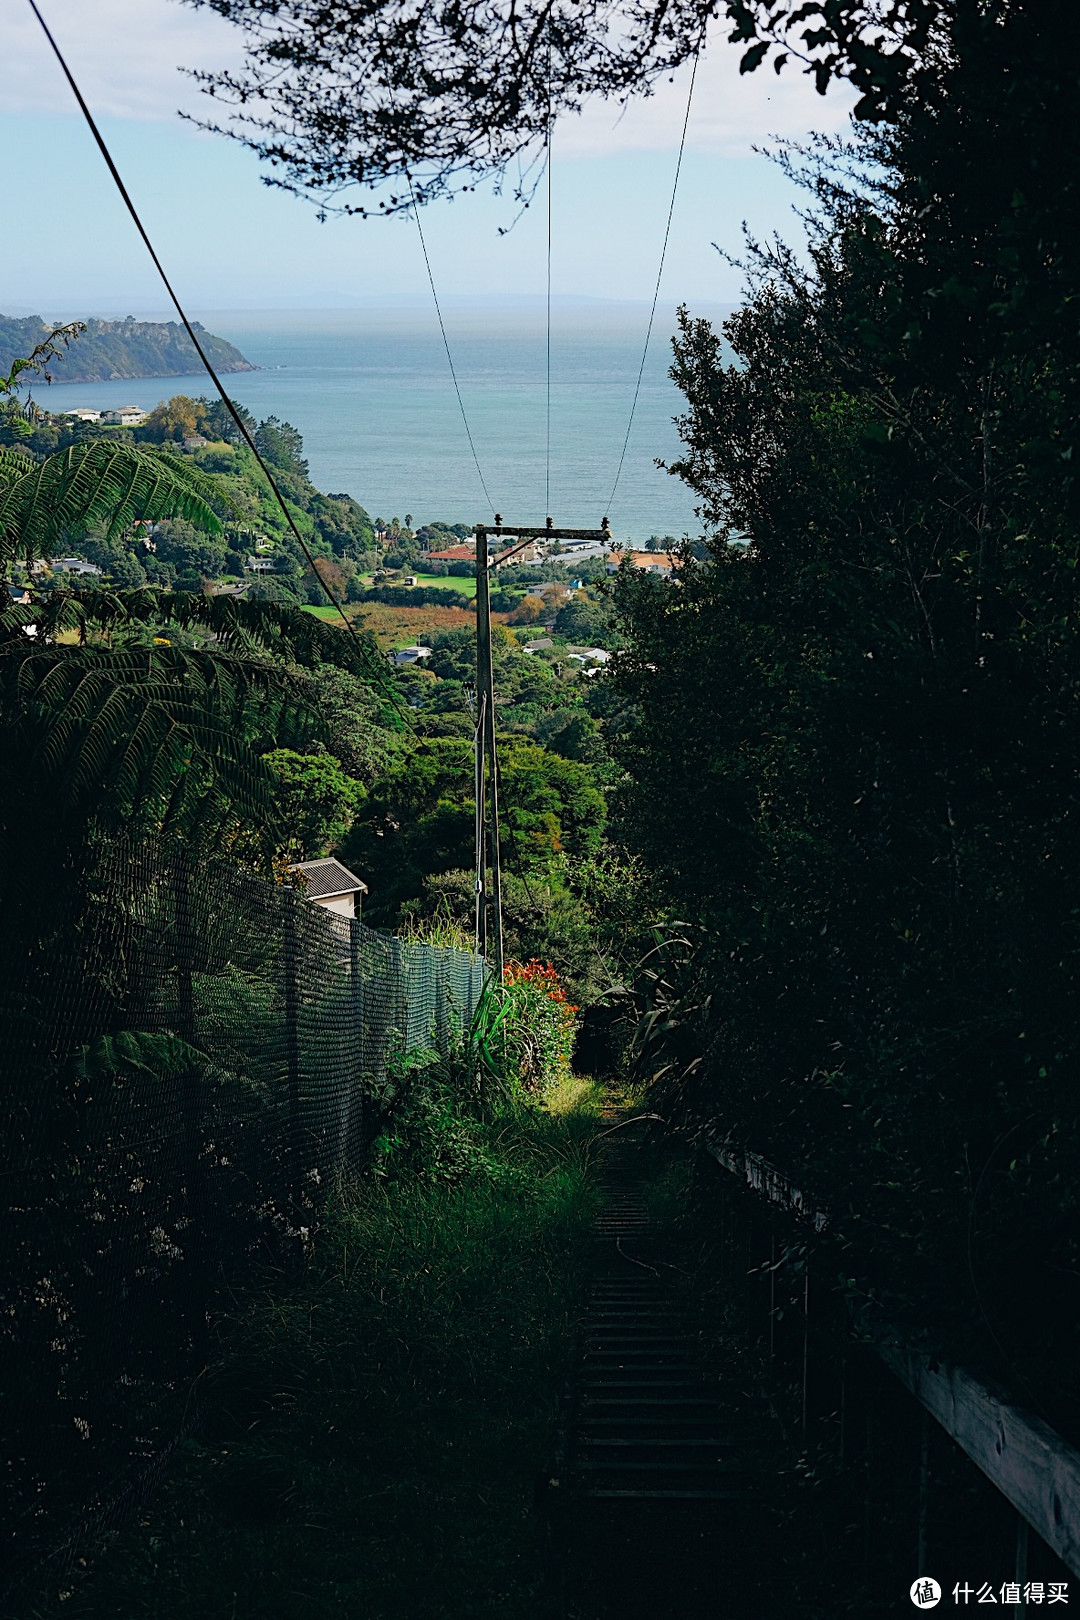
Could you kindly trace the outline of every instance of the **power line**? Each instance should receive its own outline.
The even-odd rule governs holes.
[[[551,480],[551,385],[552,373],[551,316],[552,294],[552,153],[553,127],[551,113],[550,81],[551,77],[551,45],[549,24],[548,43],[548,112],[546,130],[546,191],[547,213],[546,270],[546,448],[545,471],[545,510],[550,522],[551,504],[550,492]]]
[[[420,211],[411,177],[408,177],[414,217],[418,233],[443,343],[458,404],[470,450],[481,486],[489,508],[493,514],[497,511],[485,481],[468,420],[446,332],[443,316],[420,218]]]
[[[670,234],[677,191],[679,182],[701,48],[700,46],[694,58],[670,202],[648,325],[628,422],[613,486],[607,504],[607,510],[610,514],[621,477],[639,397],[651,334],[653,327]]]
[[[182,324],[218,394],[264,475],[285,521],[314,575],[340,615],[364,662],[371,663],[369,651],[329,584],[323,580],[315,566],[315,560],[292,515],[267,463],[257,447],[253,435],[226,391],[175,291],[93,116],[67,63],[35,0],[27,0],[56,58],[124,204],[146,248]]]

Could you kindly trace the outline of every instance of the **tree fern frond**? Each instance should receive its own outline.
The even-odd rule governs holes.
[[[134,521],[180,516],[211,532],[221,533],[222,525],[213,503],[221,498],[212,483],[175,457],[160,450],[99,441],[68,447],[14,476],[7,460],[0,469],[0,559],[7,561],[18,555],[28,562],[53,555],[62,546],[82,537],[89,528],[103,527],[111,540]]]

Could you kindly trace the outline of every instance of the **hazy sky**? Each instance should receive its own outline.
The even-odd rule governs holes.
[[[239,35],[212,13],[165,0],[41,0],[41,7],[67,55],[180,292],[197,309],[346,306],[353,301],[427,294],[417,231],[412,221],[333,219],[320,226],[310,205],[261,184],[258,163],[234,143],[195,131],[177,117],[177,108],[197,109],[200,97],[178,68],[224,66],[239,58]],[[10,244],[0,276],[0,311],[50,315],[161,310],[164,298],[25,0],[0,0],[0,129],[9,158],[4,180],[8,214],[24,222],[17,244]],[[801,74],[738,76],[739,51],[716,36],[700,70],[664,282],[664,299],[731,302],[739,295],[740,278],[712,246],[738,251],[743,220],[758,234],[800,234],[792,204],[799,196],[776,168],[752,149],[770,137],[843,127],[850,98],[834,89],[823,100]],[[655,279],[688,84],[687,74],[625,110],[602,102],[559,124],[555,135],[553,284],[559,294],[648,300]],[[541,293],[544,281],[542,209],[533,208],[506,237],[497,232],[514,217],[513,202],[484,192],[425,209],[424,222],[439,289],[448,296]]]

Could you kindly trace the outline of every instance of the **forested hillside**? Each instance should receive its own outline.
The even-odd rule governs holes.
[[[89,319],[78,342],[56,359],[54,372],[57,382],[87,382],[120,379],[194,375],[201,372],[202,364],[189,337],[177,322],[140,322],[131,317],[121,320]],[[8,374],[15,359],[28,356],[50,331],[39,316],[17,318],[0,315],[0,373]],[[197,322],[193,323],[207,354],[220,374],[257,370],[231,342],[209,333]]]
[[[954,1352],[992,1364],[1016,1386],[1065,1394],[1080,1333],[1077,890],[1080,885],[1076,448],[1080,379],[1076,318],[1078,149],[1062,122],[1075,71],[1078,18],[1064,7],[986,5],[946,8],[904,94],[882,121],[788,158],[810,189],[814,226],[811,274],[782,248],[752,250],[747,303],[722,329],[738,360],[725,365],[717,331],[685,314],[672,373],[687,397],[681,471],[715,532],[705,561],[687,560],[677,584],[624,577],[619,595],[629,642],[615,678],[634,724],[619,741],[632,807],[626,827],[675,918],[660,975],[667,1105],[788,1166],[836,1211],[846,1272],[909,1320],[932,1325]]]

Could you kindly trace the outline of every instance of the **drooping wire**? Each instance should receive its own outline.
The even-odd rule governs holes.
[[[549,23],[548,46],[546,152],[546,194],[547,216],[546,267],[546,447],[545,470],[545,514],[551,516],[551,398],[552,366],[552,212],[552,147],[553,129],[551,111],[551,44]]]
[[[470,450],[485,499],[492,515],[497,511],[488,489],[475,446],[460,388],[447,335],[422,225],[414,187],[410,176],[408,176],[413,216],[416,224],[427,274],[455,393]]]
[[[648,324],[628,421],[614,481],[607,504],[607,510],[610,515],[623,469],[640,392],[655,317],[670,234],[696,80],[701,51],[700,45],[694,58],[680,140],[671,196]]]
[[[253,435],[226,391],[166,272],[94,118],[64,57],[35,0],[27,0],[66,79],[118,192],[189,338],[202,364],[234,423],[265,477],[287,526],[297,543],[313,574],[338,612],[364,663],[371,664],[370,653],[328,582],[323,580],[315,565],[315,560],[290,511],[269,466],[257,447]],[[380,675],[385,673],[380,663]]]

